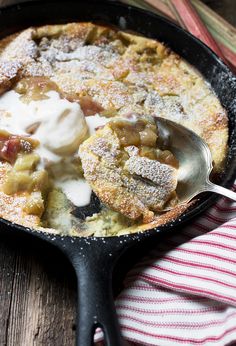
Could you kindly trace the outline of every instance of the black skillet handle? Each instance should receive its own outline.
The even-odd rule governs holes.
[[[114,265],[117,259],[122,252],[121,247],[116,240],[100,238],[91,239],[77,238],[69,246],[65,246],[64,251],[69,258],[75,270],[78,284],[77,322],[77,337],[76,346],[89,346],[93,345],[93,340],[95,329],[100,326],[104,334],[105,345],[110,346],[121,346],[125,344],[122,340],[115,309],[112,291],[112,273]]]

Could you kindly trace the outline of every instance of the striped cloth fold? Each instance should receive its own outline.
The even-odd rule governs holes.
[[[163,346],[186,345],[202,345],[206,346],[215,345],[236,345],[236,203],[224,197],[194,222],[175,234],[173,233],[164,240],[130,271],[125,281],[125,288],[116,300],[116,307],[123,336],[130,345],[156,345]],[[232,188],[236,191],[236,185]]]

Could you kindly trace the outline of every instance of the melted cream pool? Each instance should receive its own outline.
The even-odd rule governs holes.
[[[3,129],[13,134],[26,135],[33,132],[32,137],[38,140],[40,144],[36,151],[41,158],[38,169],[50,169],[50,167],[57,165],[61,167],[60,174],[55,176],[55,185],[61,189],[72,203],[77,206],[84,206],[89,203],[91,195],[91,189],[85,179],[77,177],[73,171],[70,172],[70,164],[76,156],[80,144],[90,135],[94,133],[96,128],[105,124],[109,119],[97,115],[85,117],[78,103],[69,101],[65,99],[61,99],[59,94],[53,90],[47,93],[47,99],[34,101],[28,103],[22,102],[21,95],[12,90],[0,96],[0,129]],[[67,166],[65,170],[63,164]]]

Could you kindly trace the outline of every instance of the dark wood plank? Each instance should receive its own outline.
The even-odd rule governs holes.
[[[75,278],[70,265],[60,253],[43,243],[39,244],[35,241],[23,240],[18,236],[5,235],[0,233],[0,242],[1,246],[0,261],[1,274],[0,287],[1,296],[0,303],[0,345],[13,346],[17,345],[21,346],[42,345],[74,345],[75,335],[75,302],[76,296]]]
[[[14,291],[13,286],[15,271],[15,265],[16,253],[8,248],[2,238],[0,236],[0,331],[1,329],[0,338],[0,345],[3,345],[7,344],[7,332],[11,315],[11,306],[12,298]]]

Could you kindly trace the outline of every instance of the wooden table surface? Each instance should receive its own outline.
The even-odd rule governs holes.
[[[69,346],[74,345],[75,335],[75,318],[76,284],[74,274],[69,264],[59,252],[41,242],[25,239],[18,235],[13,235],[0,229],[0,346],[37,346],[41,345],[50,346]],[[204,2],[234,25],[236,26],[236,0],[209,0]],[[0,5],[5,5],[15,1],[0,0]]]

